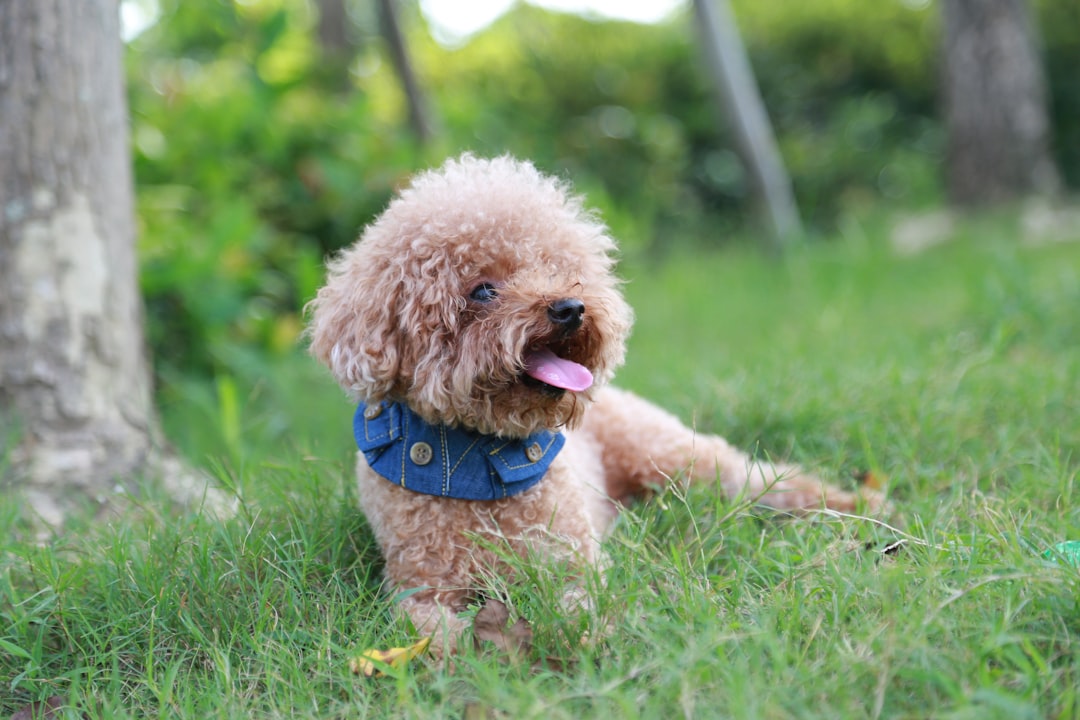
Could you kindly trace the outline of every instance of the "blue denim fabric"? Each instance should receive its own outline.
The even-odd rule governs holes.
[[[566,441],[562,433],[544,430],[522,439],[507,439],[440,425],[430,425],[403,404],[384,402],[379,405],[380,411],[368,411],[368,405],[361,402],[354,417],[354,434],[358,447],[373,470],[387,480],[410,490],[431,495],[470,500],[495,500],[523,492],[540,481]],[[414,448],[419,444],[426,444],[427,448]]]

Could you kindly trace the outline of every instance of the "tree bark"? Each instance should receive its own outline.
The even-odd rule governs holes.
[[[3,0],[0,4],[0,444],[9,467],[0,466],[0,479],[9,493],[14,483],[42,519],[55,526],[85,497],[103,503],[118,486],[133,492],[142,473],[162,470],[158,426],[152,400],[151,376],[144,344],[142,307],[137,285],[133,189],[117,0]]]
[[[1026,0],[943,0],[943,95],[947,135],[947,186],[951,201],[962,206],[983,205],[1030,195],[1057,192],[1061,182],[1050,153],[1050,126],[1045,79],[1034,26]]]

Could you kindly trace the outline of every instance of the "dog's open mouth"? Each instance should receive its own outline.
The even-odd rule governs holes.
[[[554,392],[566,391],[579,392],[592,386],[593,376],[589,369],[574,361],[560,356],[550,347],[537,347],[529,350],[524,357],[525,365],[525,374],[529,379],[539,382],[544,390],[550,389]]]

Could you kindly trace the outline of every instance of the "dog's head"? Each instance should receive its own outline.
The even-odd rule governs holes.
[[[507,437],[523,436],[540,429],[575,424],[596,388],[609,380],[622,360],[632,317],[612,273],[614,244],[604,225],[583,209],[580,199],[569,194],[561,183],[538,172],[532,165],[504,157],[486,161],[467,155],[418,176],[363,233],[359,241],[330,262],[328,281],[313,301],[310,327],[311,349],[353,397],[370,403],[389,399],[403,402],[431,423],[443,423]]]

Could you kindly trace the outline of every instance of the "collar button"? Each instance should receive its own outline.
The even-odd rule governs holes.
[[[374,404],[366,407],[363,413],[364,418],[367,420],[373,420],[377,418],[382,414],[383,408],[381,404]]]
[[[530,462],[534,463],[542,459],[544,454],[542,449],[538,443],[532,443],[526,450],[526,456]]]
[[[420,441],[415,443],[410,447],[409,456],[413,463],[420,466],[424,466],[431,462],[433,455],[432,447],[428,443]]]

